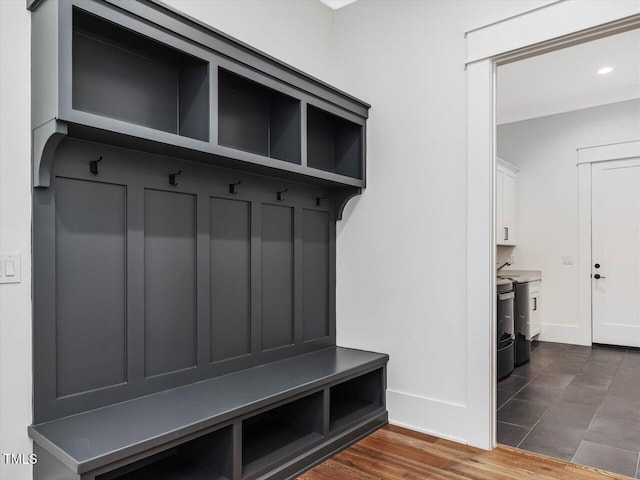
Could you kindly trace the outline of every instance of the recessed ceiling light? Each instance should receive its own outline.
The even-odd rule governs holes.
[[[613,69],[612,67],[603,67],[597,71],[597,73],[602,75],[610,73],[614,70]]]

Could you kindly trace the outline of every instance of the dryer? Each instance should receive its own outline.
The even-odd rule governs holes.
[[[514,368],[515,344],[515,332],[514,297],[515,297],[513,280],[504,278],[497,278],[497,376],[498,380],[505,378],[511,374]]]

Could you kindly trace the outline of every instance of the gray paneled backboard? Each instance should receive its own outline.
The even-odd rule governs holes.
[[[303,318],[303,337],[305,341],[329,335],[329,220],[327,212],[303,209],[303,307],[304,311]]]
[[[102,387],[115,385],[126,381],[126,247],[126,188],[122,186],[60,177],[57,181],[55,204],[56,309],[56,390],[58,398]]]
[[[57,149],[52,188],[37,190],[34,196],[34,272],[35,421],[45,421],[335,345],[335,224],[333,220],[333,192],[326,188],[260,176],[68,138]],[[90,173],[89,162],[100,157],[97,176]],[[176,186],[169,185],[168,174],[180,171]],[[282,201],[277,201],[277,191],[287,190]],[[233,194],[228,185],[241,181]]]
[[[189,194],[145,189],[144,210],[145,239],[144,256],[145,280],[145,314],[144,327],[145,377],[196,366],[196,196]]]
[[[293,211],[292,207],[264,204],[262,210],[262,349],[266,350],[287,345],[293,343],[294,326],[293,321],[294,296],[293,287],[294,282],[293,273]]]
[[[211,287],[211,361],[218,361],[250,353],[251,343],[251,260],[250,256],[251,232],[250,202],[220,198],[210,198],[210,209]]]

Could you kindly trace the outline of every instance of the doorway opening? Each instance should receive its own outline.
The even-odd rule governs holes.
[[[637,478],[640,455],[640,311],[640,31],[635,28],[532,56],[513,57],[496,61],[496,149],[495,206],[496,314],[497,442],[561,459]]]

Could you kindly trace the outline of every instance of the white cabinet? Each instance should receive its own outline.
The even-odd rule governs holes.
[[[530,338],[540,334],[542,321],[541,312],[541,281],[535,281],[529,283],[529,293],[530,327],[529,325]]]
[[[514,166],[497,158],[496,195],[497,208],[496,229],[497,245],[515,246],[517,238],[517,175],[518,169]]]

